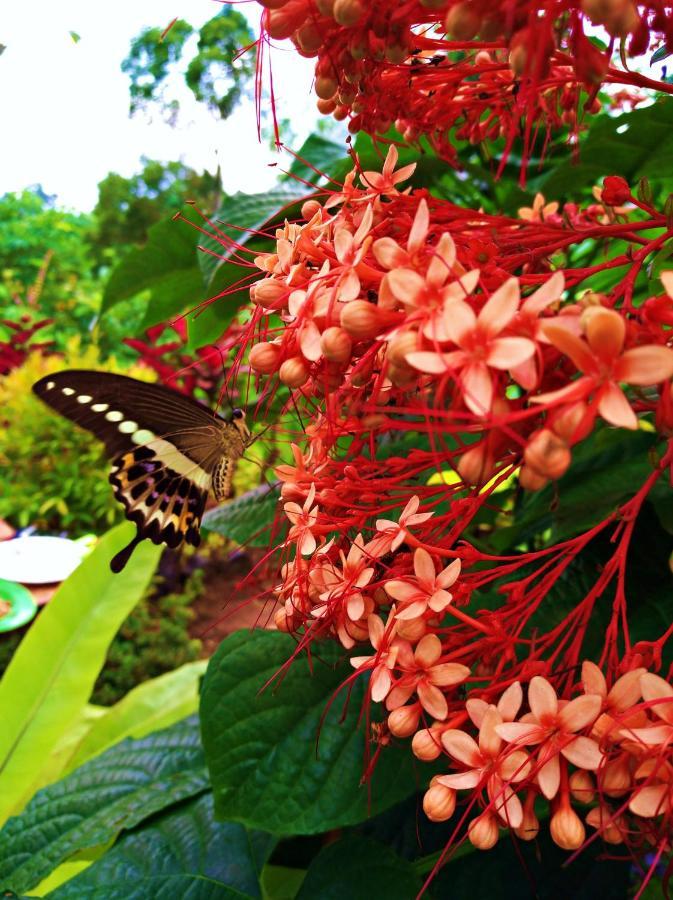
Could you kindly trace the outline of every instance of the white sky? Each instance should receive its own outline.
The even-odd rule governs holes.
[[[95,0],[39,0],[35,3],[0,0],[0,42],[7,48],[0,58],[0,195],[40,183],[48,194],[56,194],[60,205],[88,211],[96,204],[98,182],[111,170],[127,176],[138,170],[141,155],[165,161],[181,159],[196,169],[214,171],[220,159],[225,191],[259,192],[272,185],[276,176],[269,164],[283,161],[274,150],[257,142],[254,103],[243,103],[224,123],[194,101],[186,86],[180,94],[181,114],[175,129],[156,119],[151,123],[142,115],[128,119],[128,79],[119,69],[134,36],[146,26],[165,27],[176,15],[198,27],[218,12],[220,5],[214,0],[118,0],[114,4]],[[313,64],[292,52],[278,50],[273,55],[274,81],[279,117],[289,118],[296,136],[291,145],[297,150],[318,117],[310,92]],[[249,19],[255,32],[261,8],[256,2],[237,6]],[[81,40],[75,44],[68,31],[79,33]]]

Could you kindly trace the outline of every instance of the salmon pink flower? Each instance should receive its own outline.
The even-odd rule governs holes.
[[[494,395],[493,379],[490,369],[502,370],[515,369],[535,354],[536,344],[528,338],[499,336],[515,317],[520,303],[518,279],[510,278],[492,295],[477,316],[467,302],[455,300],[444,312],[444,326],[447,336],[459,349],[447,352],[414,351],[406,355],[407,362],[420,371],[431,374],[457,373],[466,406],[476,415],[486,415],[491,411]]]
[[[673,349],[658,345],[643,345],[624,350],[626,327],[625,318],[614,310],[594,306],[585,311],[584,326],[586,341],[553,322],[544,322],[543,329],[546,337],[560,352],[569,357],[582,374],[580,378],[563,388],[531,398],[531,402],[555,404],[580,400],[595,392],[598,412],[605,421],[620,428],[637,429],[638,420],[620,386],[620,381],[630,385],[645,386],[660,383],[673,376]]]
[[[315,484],[312,484],[302,508],[295,502],[284,503],[284,511],[292,525],[288,533],[287,541],[296,543],[298,554],[309,556],[316,550],[317,542],[312,530],[316,526],[318,514],[318,507],[312,505],[315,498]]]
[[[355,299],[360,295],[361,285],[357,272],[357,267],[368,251],[372,239],[369,235],[372,225],[373,217],[372,208],[369,204],[357,229],[353,235],[346,227],[337,227],[334,232],[334,251],[341,268],[339,279],[337,283],[337,296],[340,301],[347,302]]]
[[[395,616],[401,620],[410,620],[423,615],[428,609],[436,613],[442,612],[451,602],[452,596],[447,590],[456,580],[460,574],[461,562],[459,558],[452,562],[437,575],[431,555],[424,549],[418,547],[414,554],[414,576],[406,580],[392,579],[384,584],[386,593],[401,604]]]
[[[376,519],[376,529],[380,534],[372,540],[376,541],[384,538],[387,546],[385,552],[394,552],[407,539],[407,530],[410,526],[421,524],[427,521],[433,516],[433,512],[417,513],[420,503],[418,495],[414,495],[409,500],[400,515],[398,522],[386,519]]]
[[[532,746],[541,745],[536,755],[538,764],[536,779],[544,796],[550,799],[556,796],[560,785],[560,754],[580,768],[596,771],[601,763],[603,756],[596,741],[576,734],[594,723],[601,710],[601,697],[597,695],[583,695],[561,705],[553,687],[546,679],[540,676],[534,676],[529,684],[528,699],[531,711],[518,722],[503,723],[496,726],[496,731],[504,740],[517,746]]]
[[[451,757],[467,767],[464,771],[438,777],[438,782],[452,789],[473,789],[485,786],[490,800],[501,819],[512,828],[518,828],[523,820],[523,810],[521,802],[512,789],[509,783],[521,781],[529,776],[531,766],[528,754],[522,750],[503,749],[503,741],[495,729],[504,721],[495,706],[490,705],[483,714],[479,731],[478,743],[469,735],[461,730],[449,729],[442,734],[441,741],[444,748]]]
[[[312,609],[312,615],[317,618],[322,618],[335,616],[343,629],[345,617],[355,623],[367,613],[365,600],[361,590],[368,585],[374,575],[374,568],[367,565],[367,558],[364,552],[364,540],[359,533],[351,545],[347,556],[340,550],[341,567],[328,560],[310,573],[311,582],[319,592],[319,603]],[[349,634],[346,647],[353,646],[354,642]],[[370,612],[373,604],[370,600]],[[344,641],[341,632],[339,637]]]
[[[470,673],[469,667],[455,663],[438,663],[442,653],[441,641],[434,633],[428,633],[419,641],[413,653],[403,645],[399,647],[396,670],[402,673],[387,696],[386,706],[389,711],[402,707],[415,693],[426,712],[436,720],[444,720],[448,713],[448,704],[442,689],[456,685],[466,680]]]
[[[538,192],[535,196],[532,207],[523,207],[519,208],[518,213],[520,218],[526,221],[535,221],[544,222],[547,218],[555,215],[559,208],[559,203],[554,201],[547,203],[543,194]]]
[[[603,699],[602,711],[593,726],[592,736],[599,740],[607,736],[611,730],[617,726],[644,724],[648,720],[645,712],[641,710],[626,717],[625,713],[638,703],[641,698],[641,678],[647,671],[643,668],[636,668],[626,673],[617,679],[609,691],[603,674],[596,664],[586,660],[582,665],[582,683],[585,693],[599,695]]]
[[[395,171],[399,156],[396,146],[392,143],[388,150],[381,172],[373,171],[362,171],[361,180],[367,191],[367,196],[393,196],[399,193],[396,186],[401,182],[409,178],[416,169],[416,162],[406,165]]]
[[[372,246],[372,252],[377,261],[384,269],[389,270],[404,267],[413,267],[420,263],[420,251],[425,249],[430,220],[428,207],[425,199],[420,199],[407,240],[405,250],[392,238],[387,236],[375,240]]]
[[[411,645],[395,637],[396,627],[392,613],[388,628],[378,616],[371,614],[368,618],[369,640],[376,651],[375,655],[354,657],[350,661],[351,665],[357,669],[371,669],[370,691],[372,699],[376,702],[381,702],[386,698],[393,684],[391,672],[395,667],[401,647],[411,654]]]
[[[661,721],[641,727],[633,727],[629,722],[629,728],[622,728],[622,734],[625,738],[636,741],[640,744],[650,747],[657,746],[667,746],[673,744],[673,687],[662,678],[652,673],[646,672],[640,676],[640,689],[644,700],[649,704],[649,712],[657,717]],[[636,723],[642,725],[643,721]]]

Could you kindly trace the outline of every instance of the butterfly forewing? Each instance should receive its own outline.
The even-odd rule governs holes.
[[[112,460],[110,479],[116,499],[124,506],[125,515],[138,526],[136,538],[110,563],[114,571],[121,571],[138,541],[145,538],[174,547],[185,541],[196,546],[200,541],[199,527],[209,491],[213,490],[219,500],[229,491],[233,465],[244,449],[247,431],[246,425],[224,421],[198,402],[160,385],[149,384],[124,376],[92,371],[69,370],[48,376],[35,383],[33,390],[46,403],[102,440]],[[223,485],[222,471],[229,473]]]

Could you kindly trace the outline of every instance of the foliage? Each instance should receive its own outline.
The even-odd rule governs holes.
[[[239,12],[225,6],[220,13],[205,23],[198,32],[196,52],[190,59],[185,72],[185,82],[197,101],[203,102],[222,118],[227,118],[243,96],[253,71],[249,57],[239,57],[239,50],[252,42],[253,38],[246,20]],[[129,54],[122,64],[122,69],[130,78],[131,115],[156,103],[169,121],[174,121],[179,111],[179,99],[167,97],[167,82],[172,68],[183,58],[190,37],[196,30],[185,20],[175,19],[165,31],[155,28],[145,29],[133,40]]]
[[[77,341],[71,341],[65,357],[33,355],[19,368],[0,379],[0,466],[3,488],[0,498],[0,516],[19,528],[32,524],[45,531],[67,531],[76,537],[92,531],[97,533],[121,518],[119,506],[113,499],[108,480],[108,464],[99,445],[93,438],[47,407],[31,393],[33,383],[48,373],[68,368],[100,368],[101,363],[95,346],[82,351]],[[147,370],[132,369],[128,374],[148,379]],[[104,364],[109,371],[120,371],[112,359]]]
[[[114,633],[144,592],[158,559],[159,549],[149,544],[143,545],[132,562],[118,578],[112,577],[107,564],[112,555],[127,541],[133,526],[126,522],[103,537],[93,551],[61,586],[27,633],[0,681],[0,701],[3,711],[3,728],[0,737],[0,820],[20,811],[37,789],[61,773],[78,741],[87,731],[94,717],[88,714],[86,705]]]
[[[182,583],[172,584],[159,577],[155,578],[150,589],[125,620],[111,644],[103,667],[95,685],[91,700],[95,704],[108,706],[120,700],[135,686],[179,667],[198,658],[201,645],[200,641],[188,637],[188,626],[194,615],[191,605],[203,590],[203,572],[196,568]]]

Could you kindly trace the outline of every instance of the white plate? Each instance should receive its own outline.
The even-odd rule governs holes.
[[[31,584],[43,584],[63,581],[72,573],[91,549],[84,544],[60,537],[44,536],[28,536],[0,542],[0,577],[12,581]]]

